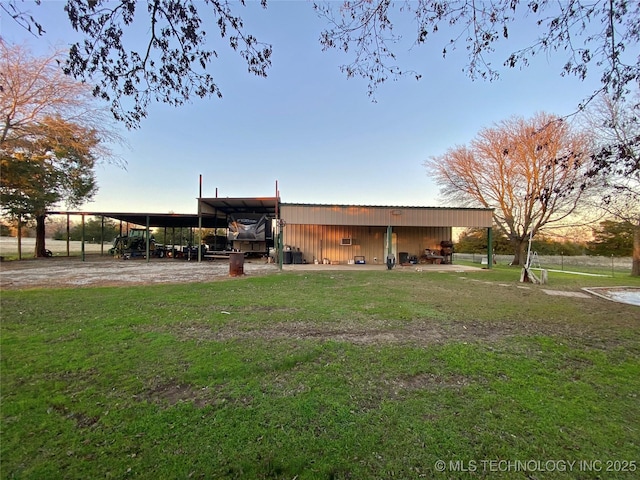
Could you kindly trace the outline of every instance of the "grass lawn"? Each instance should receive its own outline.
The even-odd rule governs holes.
[[[438,273],[390,271],[295,272],[185,285],[4,291],[1,296],[1,478],[55,479],[126,478],[358,479],[415,478],[628,479],[640,477],[640,307],[596,299],[546,295],[541,288],[578,292],[582,286],[640,285],[639,279],[584,277],[550,273],[546,287],[518,284],[519,270],[503,267],[474,273]]]

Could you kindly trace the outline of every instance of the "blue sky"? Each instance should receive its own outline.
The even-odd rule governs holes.
[[[203,197],[214,197],[217,188],[219,197],[274,196],[276,180],[283,202],[427,206],[439,206],[438,189],[423,164],[429,157],[443,154],[448,148],[468,143],[481,129],[514,115],[528,117],[541,111],[567,116],[599,85],[597,71],[584,82],[559,75],[564,59],[541,56],[525,70],[504,70],[496,82],[472,81],[462,71],[466,64],[465,51],[455,52],[443,60],[441,52],[449,37],[435,36],[430,44],[412,49],[400,47],[400,65],[423,73],[420,82],[410,77],[382,85],[377,91],[375,104],[367,95],[366,81],[346,78],[338,66],[351,60],[340,52],[322,52],[318,39],[324,24],[306,0],[296,1],[271,1],[266,11],[252,4],[238,9],[249,32],[273,46],[272,66],[266,79],[251,76],[240,58],[227,48],[220,48],[220,58],[214,62],[212,71],[224,98],[196,99],[190,104],[177,108],[160,104],[153,104],[138,130],[121,130],[130,147],[118,151],[127,163],[126,169],[104,163],[97,168],[99,190],[94,200],[80,208],[86,211],[196,213],[199,175],[203,177]],[[45,53],[49,47],[69,44],[71,29],[65,21],[62,1],[43,2],[43,6],[31,8],[48,32],[44,37],[36,39],[3,17],[0,32],[6,41],[31,44],[35,53]],[[512,38],[491,60],[499,67],[509,51],[535,34],[524,25],[511,31],[521,38]],[[411,37],[410,19],[404,18],[406,29],[397,31]]]

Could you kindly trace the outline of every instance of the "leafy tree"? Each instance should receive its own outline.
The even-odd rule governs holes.
[[[104,224],[102,218],[90,218],[85,221],[84,232],[84,241],[90,243],[100,243],[101,238],[106,242],[112,241],[119,233],[119,226],[114,220],[104,219]],[[76,225],[75,225],[69,230],[70,240],[79,241],[83,239],[82,224]]]
[[[69,206],[76,206],[91,198],[97,190],[94,168],[99,158],[113,158],[103,145],[104,141],[119,138],[108,127],[109,123],[104,121],[104,112],[94,107],[89,87],[73,80],[58,71],[55,55],[39,58],[32,57],[27,49],[17,46],[11,47],[0,39],[0,113],[3,123],[0,138],[0,159],[2,171],[0,190],[1,210],[20,224],[23,220],[33,220],[36,224],[36,256],[45,256],[45,220],[47,210],[63,201]]]
[[[618,222],[610,220],[605,220],[599,224],[599,227],[593,229],[594,240],[588,243],[589,252],[598,255],[613,256],[631,256],[633,250],[634,236],[634,225],[628,222]]]
[[[585,245],[569,241],[560,241],[549,238],[539,234],[538,237],[532,241],[532,250],[541,255],[583,255],[585,252]],[[486,229],[480,229],[470,228],[461,233],[455,247],[456,252],[465,253],[486,253],[488,240]],[[512,251],[512,247],[507,237],[503,235],[498,235],[493,240],[494,252],[497,254],[508,254]]]
[[[5,224],[4,222],[0,222],[0,236],[11,236],[11,230],[10,226]]]
[[[174,241],[176,245],[178,245],[190,243],[197,244],[198,233],[197,229],[193,229],[185,227],[177,227],[179,228],[166,229],[166,244],[172,244]],[[165,230],[162,228],[158,228],[152,231],[152,234],[159,243],[165,243]]]
[[[98,217],[92,217],[85,220],[84,236],[85,242],[92,243],[100,243],[102,228],[102,219]],[[54,240],[67,241],[67,227],[66,222],[57,222],[53,223],[49,221],[47,223],[47,230]],[[119,228],[112,219],[104,219],[104,234],[102,234],[104,241],[112,241],[119,233]],[[69,230],[68,239],[74,241],[80,241],[82,238],[82,223],[71,222],[69,226]]]
[[[94,133],[78,126],[58,119],[47,118],[36,128],[32,128],[29,137],[16,141],[6,141],[0,152],[0,159],[3,172],[0,183],[0,196],[3,210],[14,217],[32,218],[36,223],[36,256],[45,256],[45,221],[47,209],[64,199],[68,205],[77,205],[86,199],[90,199],[97,189],[93,170],[96,160],[91,151],[98,141]]]
[[[421,76],[413,71],[403,71],[397,64],[395,49],[401,43],[402,35],[393,31],[403,18],[411,19],[416,27],[408,43],[416,46],[423,45],[441,50],[444,57],[458,47],[464,47],[469,54],[465,71],[471,78],[496,79],[500,71],[491,62],[491,56],[500,42],[507,42],[515,29],[521,34],[529,29],[536,36],[526,41],[523,48],[511,51],[501,61],[501,67],[512,68],[526,67],[534,56],[541,54],[565,56],[561,75],[574,75],[583,80],[595,68],[600,75],[603,90],[610,91],[617,97],[623,95],[629,85],[640,81],[640,59],[637,55],[640,33],[638,22],[640,15],[640,2],[625,0],[606,0],[553,2],[548,0],[420,0],[401,2],[386,0],[351,0],[338,3],[314,2],[314,9],[328,21],[328,27],[321,35],[321,43],[324,49],[339,49],[351,55],[352,62],[341,67],[348,77],[362,77],[369,81],[369,93],[373,95],[378,85],[390,79],[407,74]]]
[[[586,245],[568,241],[559,241],[543,235],[539,235],[536,239],[533,239],[531,249],[541,255],[562,255],[567,256],[584,255]]]
[[[566,122],[562,122],[547,114],[539,114],[530,120],[514,117],[498,124],[492,128],[483,129],[469,145],[451,148],[443,155],[431,158],[425,164],[430,174],[440,186],[442,195],[453,203],[463,206],[480,206],[494,209],[493,220],[499,234],[509,238],[514,256],[513,265],[520,265],[524,262],[527,242],[530,235],[535,235],[544,228],[560,224],[577,211],[580,200],[587,189],[585,185],[579,188],[584,175],[589,146],[588,139],[582,133],[574,133]]]
[[[487,249],[487,235],[480,229],[468,229],[459,234],[458,240],[455,244],[455,253],[484,253]]]
[[[473,253],[486,254],[488,246],[488,238],[486,229],[468,228],[459,235],[458,241],[455,245],[455,251],[461,253]],[[493,245],[494,253],[499,254],[508,254],[511,250],[508,239],[502,235],[497,235],[493,240]]]

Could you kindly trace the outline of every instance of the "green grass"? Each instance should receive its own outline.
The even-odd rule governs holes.
[[[539,286],[518,284],[519,271],[503,267],[476,273],[434,273],[402,271],[289,273],[203,284],[114,288],[46,289],[1,292],[2,389],[1,478],[266,478],[331,479],[401,478],[637,478],[640,459],[640,308],[599,299],[549,296]],[[584,286],[640,285],[638,279],[583,277],[551,273],[548,288],[575,291]],[[595,472],[573,465],[573,471],[519,471],[496,461],[589,461]],[[436,460],[445,460],[445,472],[437,472]]]

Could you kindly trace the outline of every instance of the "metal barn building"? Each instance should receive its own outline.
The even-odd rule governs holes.
[[[285,251],[301,252],[302,261],[324,263],[384,263],[387,253],[391,251],[399,263],[404,263],[407,259],[423,255],[426,249],[440,253],[443,245],[451,242],[453,227],[473,227],[490,229],[492,225],[492,209],[454,208],[374,206],[301,204],[281,203],[279,207],[279,216],[283,234],[282,240]]]
[[[451,260],[444,250],[452,247],[452,228],[486,228],[488,233],[488,257],[490,266],[492,237],[492,209],[482,208],[404,207],[324,204],[281,203],[279,197],[204,198],[199,197],[197,214],[167,214],[64,212],[49,212],[50,214],[67,215],[67,229],[70,215],[81,215],[83,219],[88,215],[106,217],[130,223],[146,226],[148,240],[150,228],[164,228],[166,237],[166,228],[192,228],[227,229],[234,250],[250,254],[264,254],[273,250],[282,263],[316,263],[348,264],[353,263],[384,264],[389,253],[393,254],[398,264],[423,259],[427,250],[432,251],[436,262]],[[147,260],[150,246],[147,240]]]

